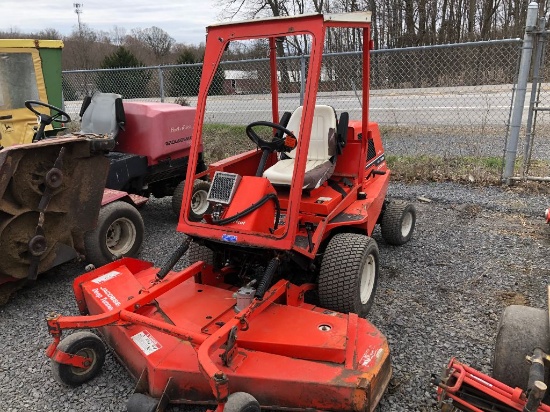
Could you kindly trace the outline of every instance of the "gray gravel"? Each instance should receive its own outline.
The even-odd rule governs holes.
[[[432,199],[431,203],[416,202],[418,213],[417,230],[411,242],[401,247],[392,247],[384,243],[378,230],[373,235],[379,244],[381,256],[381,279],[370,319],[388,338],[393,358],[394,374],[387,392],[380,404],[379,411],[434,411],[434,390],[429,383],[431,373],[440,371],[452,355],[486,372],[490,372],[490,361],[495,330],[500,312],[509,303],[525,303],[544,308],[546,297],[546,286],[550,281],[550,268],[548,254],[550,243],[550,228],[544,222],[542,213],[550,204],[549,197],[518,193],[498,188],[474,188],[451,184],[405,185],[394,182],[389,189],[393,196],[415,201],[420,196]],[[5,306],[0,309],[0,411],[121,411],[134,385],[126,371],[108,354],[103,373],[94,380],[78,388],[64,388],[53,380],[44,351],[50,340],[43,317],[53,311],[68,314],[77,314],[71,287],[71,281],[83,271],[84,264],[66,264],[41,277],[36,284],[21,291]],[[161,264],[183,236],[175,232],[176,220],[171,214],[170,199],[152,200],[143,210],[146,227],[146,241],[141,257]]]

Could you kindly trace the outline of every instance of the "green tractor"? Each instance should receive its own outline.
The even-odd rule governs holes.
[[[6,147],[14,145],[32,142],[38,126],[36,116],[24,106],[26,100],[37,100],[58,107],[63,107],[61,76],[61,59],[63,42],[59,40],[6,39],[0,39],[0,145]],[[52,135],[61,129],[62,124],[54,123],[46,127],[46,135]],[[36,109],[50,116],[47,108],[40,107]]]

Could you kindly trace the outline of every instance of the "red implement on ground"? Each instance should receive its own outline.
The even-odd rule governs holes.
[[[401,246],[411,238],[415,223],[415,209],[409,203],[385,200],[390,172],[386,165],[378,125],[368,122],[370,17],[369,11],[338,15],[307,15],[209,26],[186,182],[208,177],[212,180],[207,199],[209,207],[202,221],[193,220],[193,187],[185,186],[178,230],[189,235],[160,270],[145,262],[127,258],[107,265],[75,279],[74,291],[82,317],[51,316],[47,322],[54,341],[47,350],[57,380],[74,386],[92,378],[100,371],[106,351],[101,339],[90,332],[77,332],[60,341],[63,330],[95,328],[138,382],[127,405],[128,412],[160,411],[169,403],[214,405],[217,411],[260,411],[260,407],[291,410],[374,411],[392,375],[387,339],[365,318],[373,302],[379,271],[379,251],[375,240],[370,237],[378,222],[385,242]],[[208,92],[224,51],[232,44],[266,38],[271,54],[265,70],[270,72],[271,98],[267,100],[271,121],[257,121],[247,126],[246,134],[258,147],[216,163],[203,172],[197,172]],[[348,113],[337,115],[333,106],[318,104],[318,89],[336,90],[338,74],[324,75],[333,65],[321,65],[325,39],[352,33],[364,50],[353,81],[362,82],[361,121],[350,121]],[[279,89],[287,93],[300,90],[290,80],[291,70],[277,56],[284,52],[283,42],[290,46],[306,40],[310,53],[302,105],[292,113],[279,111],[290,99],[279,99]],[[190,266],[180,271],[171,270],[184,254]]]
[[[541,403],[546,388],[545,384],[541,382],[530,391],[531,399],[527,396],[525,391],[518,387],[513,388],[456,360],[452,359],[442,376],[433,378],[433,383],[437,385],[438,400],[442,411],[462,410],[472,412],[484,412],[488,411],[499,412],[510,412],[514,411],[527,412],[550,412],[550,406]]]

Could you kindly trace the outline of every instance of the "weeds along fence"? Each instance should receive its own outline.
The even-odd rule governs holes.
[[[370,119],[381,124],[389,146],[394,140],[397,154],[417,155],[421,154],[502,156],[522,43],[519,39],[501,40],[371,51],[371,78]],[[75,70],[63,72],[63,89],[67,112],[75,116],[78,112],[83,98],[97,90],[118,93],[127,99],[184,103],[195,105],[202,68],[201,64],[98,70]],[[205,122],[225,124],[246,124],[258,120],[271,120],[269,73],[265,70],[267,59],[222,62],[209,93]],[[360,117],[361,60],[359,53],[340,53],[324,55],[317,103],[332,105],[338,112],[349,111],[351,119]],[[286,79],[280,86],[285,107],[298,107],[303,97],[309,56],[296,56],[279,59],[278,66]],[[409,143],[404,151],[398,141],[406,138]]]

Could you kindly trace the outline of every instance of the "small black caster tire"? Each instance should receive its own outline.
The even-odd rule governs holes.
[[[413,204],[399,200],[392,200],[386,204],[380,224],[382,237],[388,244],[398,246],[405,244],[410,240],[413,234],[416,222],[416,210]]]
[[[105,346],[100,338],[96,335],[87,331],[82,331],[71,334],[62,340],[58,346],[58,349],[66,353],[79,355],[88,357],[92,359],[91,363],[86,369],[59,363],[52,359],[51,364],[52,372],[55,379],[60,383],[71,386],[78,386],[92,379],[98,375],[101,370],[105,360],[106,350]]]
[[[130,396],[127,402],[126,408],[128,412],[155,412],[157,409],[160,400],[141,393],[135,393]]]
[[[228,399],[224,407],[224,412],[260,412],[261,410],[259,402],[251,395],[245,392],[236,392],[229,395]]]

